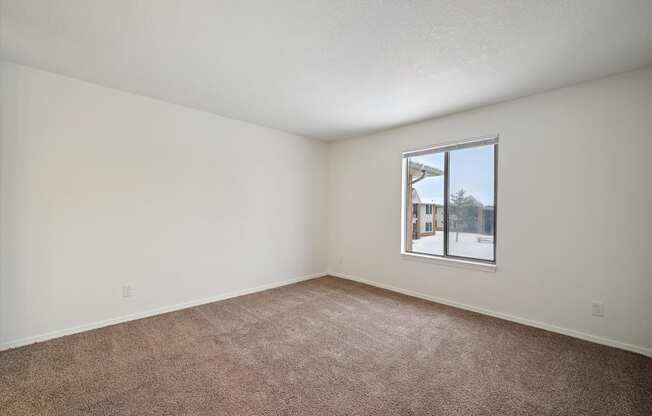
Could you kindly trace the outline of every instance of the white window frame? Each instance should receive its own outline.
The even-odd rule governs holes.
[[[414,150],[409,150],[402,153],[402,171],[401,212],[401,249],[400,253],[405,259],[423,261],[430,263],[469,268],[484,271],[495,272],[497,265],[497,227],[498,223],[497,214],[498,172],[498,149],[499,135],[496,135],[453,142],[444,143]],[[486,261],[478,259],[469,259],[427,254],[411,252],[406,250],[407,244],[407,213],[406,209],[411,208],[411,201],[407,201],[409,186],[407,183],[408,175],[408,158],[425,154],[450,151],[460,149],[480,146],[489,144],[495,144],[494,151],[494,261]]]

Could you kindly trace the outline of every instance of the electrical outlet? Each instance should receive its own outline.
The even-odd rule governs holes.
[[[341,264],[339,265],[343,264],[343,258],[341,257],[339,257],[338,264]]]
[[[593,316],[602,317],[604,316],[604,304],[601,302],[597,301],[593,301],[592,304],[592,314]]]
[[[123,285],[122,288],[122,297],[125,298],[130,298],[132,295],[132,286],[130,285]]]

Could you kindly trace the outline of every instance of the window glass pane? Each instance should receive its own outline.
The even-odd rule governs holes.
[[[435,153],[408,158],[408,181],[411,194],[408,198],[411,208],[406,210],[408,217],[406,222],[407,226],[407,251],[426,254],[443,255],[443,207],[444,185],[444,153]]]
[[[449,182],[448,235],[448,255],[494,261],[494,144],[477,147],[450,151],[448,171]]]

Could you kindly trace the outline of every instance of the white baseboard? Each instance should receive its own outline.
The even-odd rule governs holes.
[[[355,276],[339,273],[329,272],[329,275],[346,279],[358,282],[414,297],[467,310],[521,324],[542,329],[580,339],[637,353],[650,357],[652,357],[652,349],[633,345],[614,340],[601,337],[578,331],[560,327],[553,325],[524,318],[469,305],[446,299],[392,286]]]
[[[100,328],[112,325],[175,311],[218,301],[262,291],[328,275],[324,272],[307,275],[296,278],[245,289],[225,293],[209,297],[158,308],[123,316],[77,326],[28,337],[17,339],[0,344],[0,351],[27,345],[73,334]]]

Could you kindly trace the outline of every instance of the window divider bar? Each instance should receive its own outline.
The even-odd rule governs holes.
[[[443,228],[444,235],[443,238],[443,255],[448,257],[448,223],[449,225],[448,216],[448,211],[449,189],[449,153],[447,150],[444,154],[444,189],[443,206],[444,210],[443,217],[444,215]]]

